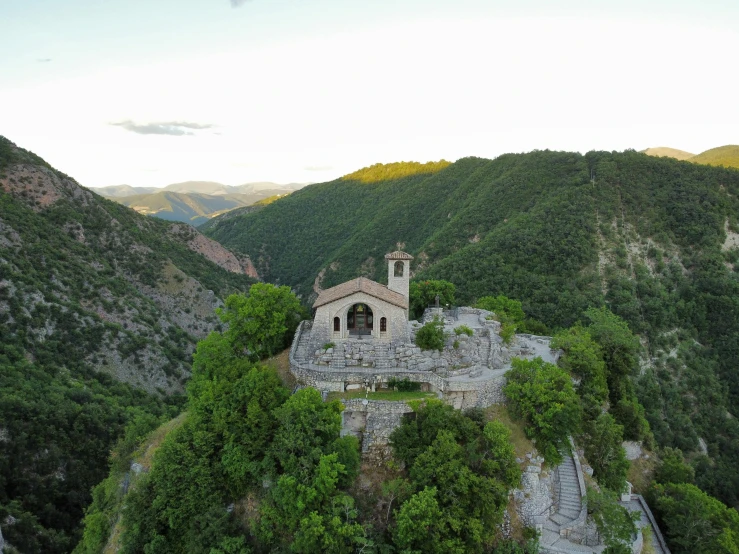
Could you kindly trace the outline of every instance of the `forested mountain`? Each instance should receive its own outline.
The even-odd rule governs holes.
[[[309,186],[254,213],[230,218],[207,230],[209,235],[229,247],[251,256],[264,279],[293,286],[308,303],[320,287],[326,288],[361,274],[385,282],[384,253],[400,248],[414,255],[414,279],[441,278],[456,284],[458,301],[465,305],[484,295],[504,294],[521,300],[527,314],[555,330],[575,323],[589,306],[607,305],[641,335],[643,347],[641,371],[632,377],[659,445],[678,447],[690,455],[697,470],[697,483],[705,490],[735,505],[739,496],[739,427],[736,417],[739,407],[739,281],[735,263],[739,263],[739,171],[650,156],[632,151],[576,153],[537,151],[528,154],[504,155],[494,160],[467,157],[452,164],[377,166],[332,182]]]
[[[247,256],[237,256],[188,226],[149,218],[90,192],[31,153],[0,136],[0,521],[11,515],[17,524],[2,527],[6,538],[24,552],[68,552],[76,542],[76,531],[91,488],[106,475],[109,451],[129,421],[140,421],[140,432],[146,432],[162,418],[172,417],[190,372],[191,354],[197,341],[218,326],[213,310],[229,292],[245,291],[257,276]],[[166,401],[162,393],[173,393]]]

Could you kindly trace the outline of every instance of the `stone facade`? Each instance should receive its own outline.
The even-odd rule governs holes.
[[[325,344],[351,337],[347,328],[347,311],[356,304],[365,304],[372,309],[375,328],[370,336],[374,339],[385,341],[402,341],[407,342],[409,338],[408,323],[406,309],[389,303],[364,292],[357,292],[352,295],[321,306],[317,307],[313,320],[312,332],[314,345],[319,348]],[[386,317],[387,327],[385,332],[380,332],[380,319]],[[334,331],[334,320],[338,316],[340,325],[338,331]]]

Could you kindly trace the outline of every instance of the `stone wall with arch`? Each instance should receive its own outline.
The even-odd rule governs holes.
[[[362,292],[357,292],[353,294],[317,308],[313,320],[312,341],[318,347],[326,343],[344,339],[349,337],[347,326],[347,312],[356,304],[365,304],[372,310],[373,320],[372,339],[406,342],[410,339],[405,309],[389,303]],[[381,333],[380,328],[380,322],[382,317],[386,318],[386,331]],[[338,332],[334,331],[334,320],[337,316],[339,318],[340,328]]]

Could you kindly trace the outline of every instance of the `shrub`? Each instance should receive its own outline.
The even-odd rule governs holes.
[[[388,387],[397,390],[401,392],[412,392],[419,391],[421,387],[420,383],[411,381],[409,378],[397,379],[393,377],[388,380]]]
[[[516,325],[512,323],[508,322],[503,322],[501,326],[499,333],[503,341],[507,346],[511,341],[516,331]]]
[[[439,318],[435,316],[434,320],[427,323],[420,329],[418,331],[416,335],[416,343],[422,350],[436,350],[441,351],[444,346],[444,322]]]
[[[473,336],[474,332],[469,326],[465,325],[460,325],[454,329],[455,334],[458,336],[462,334],[464,334],[471,337]]]

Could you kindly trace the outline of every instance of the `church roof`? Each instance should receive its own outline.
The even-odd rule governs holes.
[[[408,307],[408,300],[403,294],[390,290],[386,286],[364,277],[361,277],[322,291],[314,303],[313,309],[351,295],[358,292],[362,292],[391,304],[407,309]]]
[[[385,259],[392,260],[412,260],[413,256],[405,252],[401,251],[395,251],[385,255]]]

